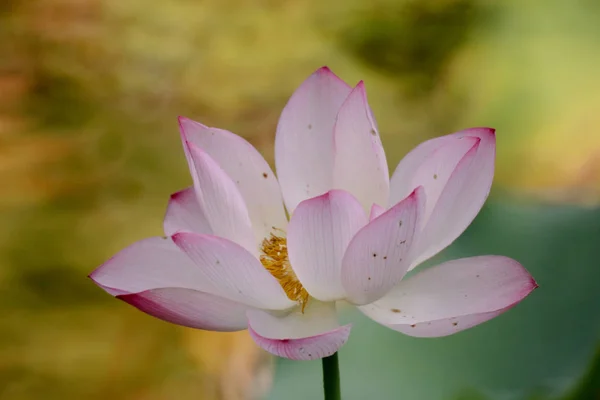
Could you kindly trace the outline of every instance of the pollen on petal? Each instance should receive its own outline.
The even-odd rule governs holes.
[[[296,301],[302,306],[302,313],[308,301],[309,295],[302,285],[291,267],[288,256],[287,243],[287,239],[282,231],[276,228],[273,228],[277,234],[273,233],[262,241],[260,261],[265,268],[280,284],[288,298],[293,301]]]

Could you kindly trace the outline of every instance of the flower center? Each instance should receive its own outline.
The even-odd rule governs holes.
[[[260,257],[260,261],[266,269],[279,283],[290,300],[299,302],[303,312],[308,301],[309,295],[302,285],[292,269],[288,258],[287,241],[283,231],[273,227],[276,232],[281,232],[282,236],[271,233],[269,237],[263,240],[260,249],[263,254]]]

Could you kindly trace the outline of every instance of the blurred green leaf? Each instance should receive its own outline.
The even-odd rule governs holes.
[[[340,45],[354,55],[364,64],[397,80],[402,79],[411,93],[418,94],[429,91],[439,80],[441,74],[450,59],[465,42],[476,20],[477,12],[476,3],[472,0],[435,0],[431,1],[404,1],[381,4],[374,3],[371,8],[367,8],[358,13],[354,23],[349,25],[339,33]]]
[[[591,364],[587,371],[582,378],[575,386],[571,393],[570,393],[563,398],[565,400],[596,400],[600,399],[600,343],[597,347]]]

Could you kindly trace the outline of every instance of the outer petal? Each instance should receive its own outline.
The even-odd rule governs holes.
[[[482,207],[489,193],[493,177],[495,153],[495,139],[494,130],[487,128],[474,128],[425,142],[412,151],[401,161],[393,175],[391,182],[390,205],[409,194],[416,186],[422,185],[425,189],[427,200],[422,232],[419,239],[418,250],[411,268],[434,255],[452,243],[469,225]]]
[[[332,190],[323,195],[304,201],[298,206],[291,219],[288,229],[288,253],[291,266],[302,284],[311,296],[323,301],[331,301],[345,298],[345,293],[341,280],[341,268],[343,255],[354,234],[367,223],[366,214],[358,201],[349,193],[339,190]]]
[[[188,142],[188,149],[190,156],[195,191],[202,213],[206,218],[214,234],[231,240],[241,245],[254,254],[258,254],[258,250],[247,208],[243,198],[237,186],[219,165],[204,151],[192,143]]]
[[[277,172],[288,213],[292,214],[297,205],[304,200],[324,193],[333,188],[333,172],[334,152],[333,129],[336,116],[342,104],[352,89],[325,66],[311,75],[294,93],[283,110],[278,124],[275,145],[275,157]]]
[[[164,230],[166,235],[170,236],[179,231],[190,231],[200,233],[212,234],[213,233],[209,223],[201,208],[196,196],[194,188],[192,187],[172,194],[168,206],[164,221]]]
[[[409,253],[418,224],[418,215],[422,213],[425,201],[423,188],[419,187],[405,199],[361,229],[351,241],[344,255],[342,266],[342,281],[348,300],[356,304],[368,304],[382,297],[402,279],[410,265]]]
[[[204,151],[220,166],[236,185],[246,205],[248,212],[257,240],[261,240],[268,235],[274,226],[280,229],[286,229],[287,221],[279,186],[275,175],[268,164],[258,151],[248,142],[243,138],[228,131],[215,128],[210,128],[184,117],[179,117],[179,123],[183,138],[199,147]]]
[[[481,256],[450,261],[425,270],[403,281],[389,294],[372,304],[360,308],[365,314],[381,324],[409,335],[427,337],[444,336],[452,334],[484,322],[502,313],[518,303],[538,286],[529,273],[517,262],[509,258],[500,256]]]
[[[286,296],[279,283],[275,280],[255,257],[242,247],[226,239],[215,236],[181,232],[173,235],[173,241],[183,252],[189,256],[199,270],[206,285],[212,288],[212,292],[230,300],[256,307],[267,309],[284,309],[294,305]]]
[[[186,288],[202,291],[208,291],[212,288],[207,285],[200,270],[173,242],[170,238],[153,237],[139,241],[119,252],[109,260],[90,274],[90,278],[109,293],[115,296],[125,294],[137,293],[159,288],[170,287]]]
[[[353,194],[363,206],[366,212],[369,212],[373,203],[386,204],[389,194],[389,173],[384,150],[378,132],[377,126],[368,103],[364,84],[361,80],[346,99],[339,111],[334,129],[335,151],[334,174],[333,184],[335,189],[343,189]]]
[[[326,357],[335,353],[348,340],[351,325],[339,327],[334,303],[323,303],[312,301],[307,306],[304,313],[297,309],[288,315],[281,317],[259,310],[248,310],[248,328],[251,335],[257,344],[267,351],[275,355],[295,360],[311,360]]]
[[[246,312],[250,309],[248,306],[202,292],[189,289],[177,288],[160,288],[133,294],[121,295],[117,297],[148,314],[168,322],[188,327],[214,331],[239,331],[247,328]]]

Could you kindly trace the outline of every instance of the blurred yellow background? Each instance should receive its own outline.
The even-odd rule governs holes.
[[[498,161],[494,191],[543,203],[595,206],[600,198],[600,51],[600,3],[593,1],[377,0],[318,1],[236,0],[4,0],[0,1],[0,345],[0,399],[241,399],[265,393],[271,385],[273,361],[257,350],[246,334],[210,334],[171,326],[151,318],[106,295],[84,277],[119,249],[141,238],[160,234],[168,196],[191,182],[180,146],[176,116],[184,115],[208,125],[227,129],[246,137],[271,161],[275,128],[280,111],[295,88],[315,69],[326,64],[350,84],[365,79],[372,108],[377,118],[391,168],[418,142],[471,126],[492,126],[498,130]]]

